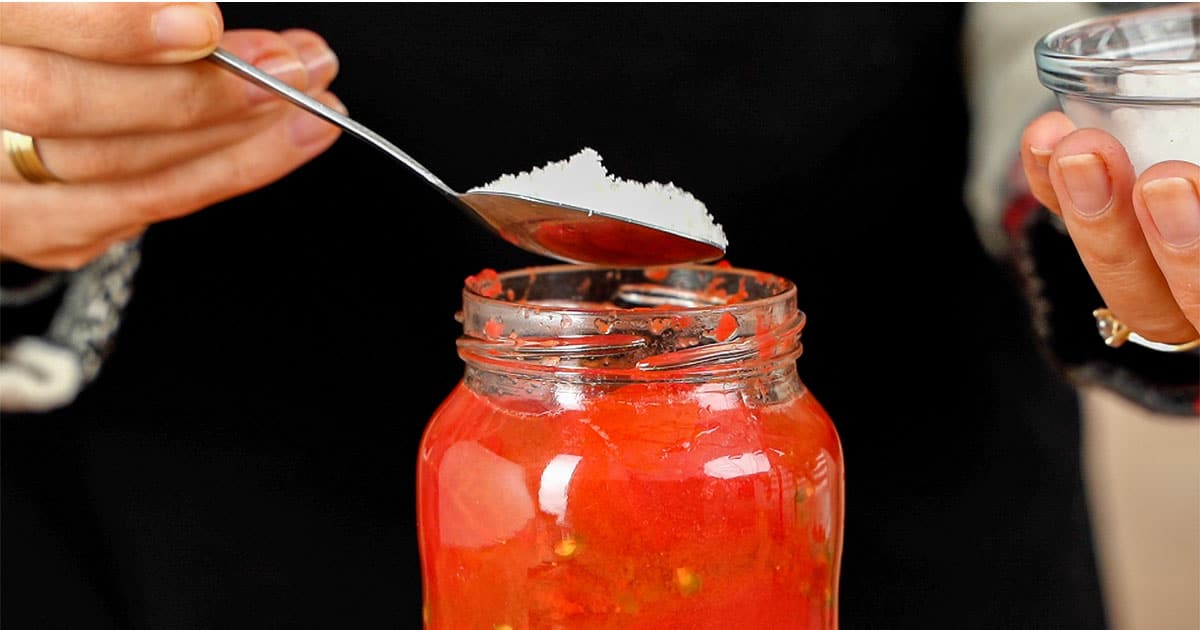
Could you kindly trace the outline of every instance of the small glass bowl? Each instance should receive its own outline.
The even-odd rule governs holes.
[[[1038,41],[1034,51],[1039,80],[1055,94],[1063,111],[1079,127],[1102,128],[1124,144],[1137,174],[1154,163],[1165,160],[1184,160],[1200,164],[1200,3],[1156,6],[1078,22],[1050,32]]]

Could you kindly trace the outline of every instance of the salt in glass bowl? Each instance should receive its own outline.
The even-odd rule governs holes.
[[[1039,81],[1056,95],[1062,111],[1079,127],[1102,128],[1124,144],[1137,175],[1154,163],[1166,160],[1182,160],[1200,164],[1200,3],[1155,6],[1078,22],[1052,31],[1037,42],[1034,52]]]

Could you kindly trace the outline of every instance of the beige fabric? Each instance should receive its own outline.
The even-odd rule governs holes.
[[[1082,393],[1085,480],[1095,529],[1096,545],[1112,630],[1197,630],[1200,626],[1200,422],[1187,419],[1158,417],[1106,390],[1088,387]]]
[[[965,197],[982,242],[993,256],[1004,256],[1008,245],[1002,229],[1002,217],[1008,198],[1007,180],[1012,165],[1018,154],[1020,134],[1024,126],[1038,115],[1056,106],[1053,94],[1038,81],[1033,51],[1036,39],[1055,28],[1098,14],[1098,8],[1091,3],[972,3],[967,5],[964,30],[968,97],[971,114],[971,139]]]

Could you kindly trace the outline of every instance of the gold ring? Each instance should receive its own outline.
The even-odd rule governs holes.
[[[16,170],[27,181],[32,183],[62,182],[48,170],[42,160],[37,150],[34,137],[5,129],[2,132],[4,149]]]
[[[1103,339],[1105,344],[1112,348],[1121,347],[1126,341],[1151,349],[1163,352],[1186,352],[1200,347],[1200,338],[1183,343],[1173,344],[1151,341],[1132,331],[1107,308],[1098,308],[1092,313],[1096,321],[1097,330]]]

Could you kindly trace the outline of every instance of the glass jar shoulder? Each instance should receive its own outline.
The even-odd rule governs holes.
[[[814,459],[819,452],[840,461],[841,454],[836,431],[824,409],[792,371],[761,380],[689,382],[578,383],[477,375],[464,378],[429,421],[422,443],[423,460],[459,441],[474,441],[524,466],[543,466],[549,458],[562,453],[590,454],[620,459],[636,467],[638,460],[647,459],[646,472],[670,467],[677,474],[707,474],[722,464],[751,467],[774,460],[782,465]]]

